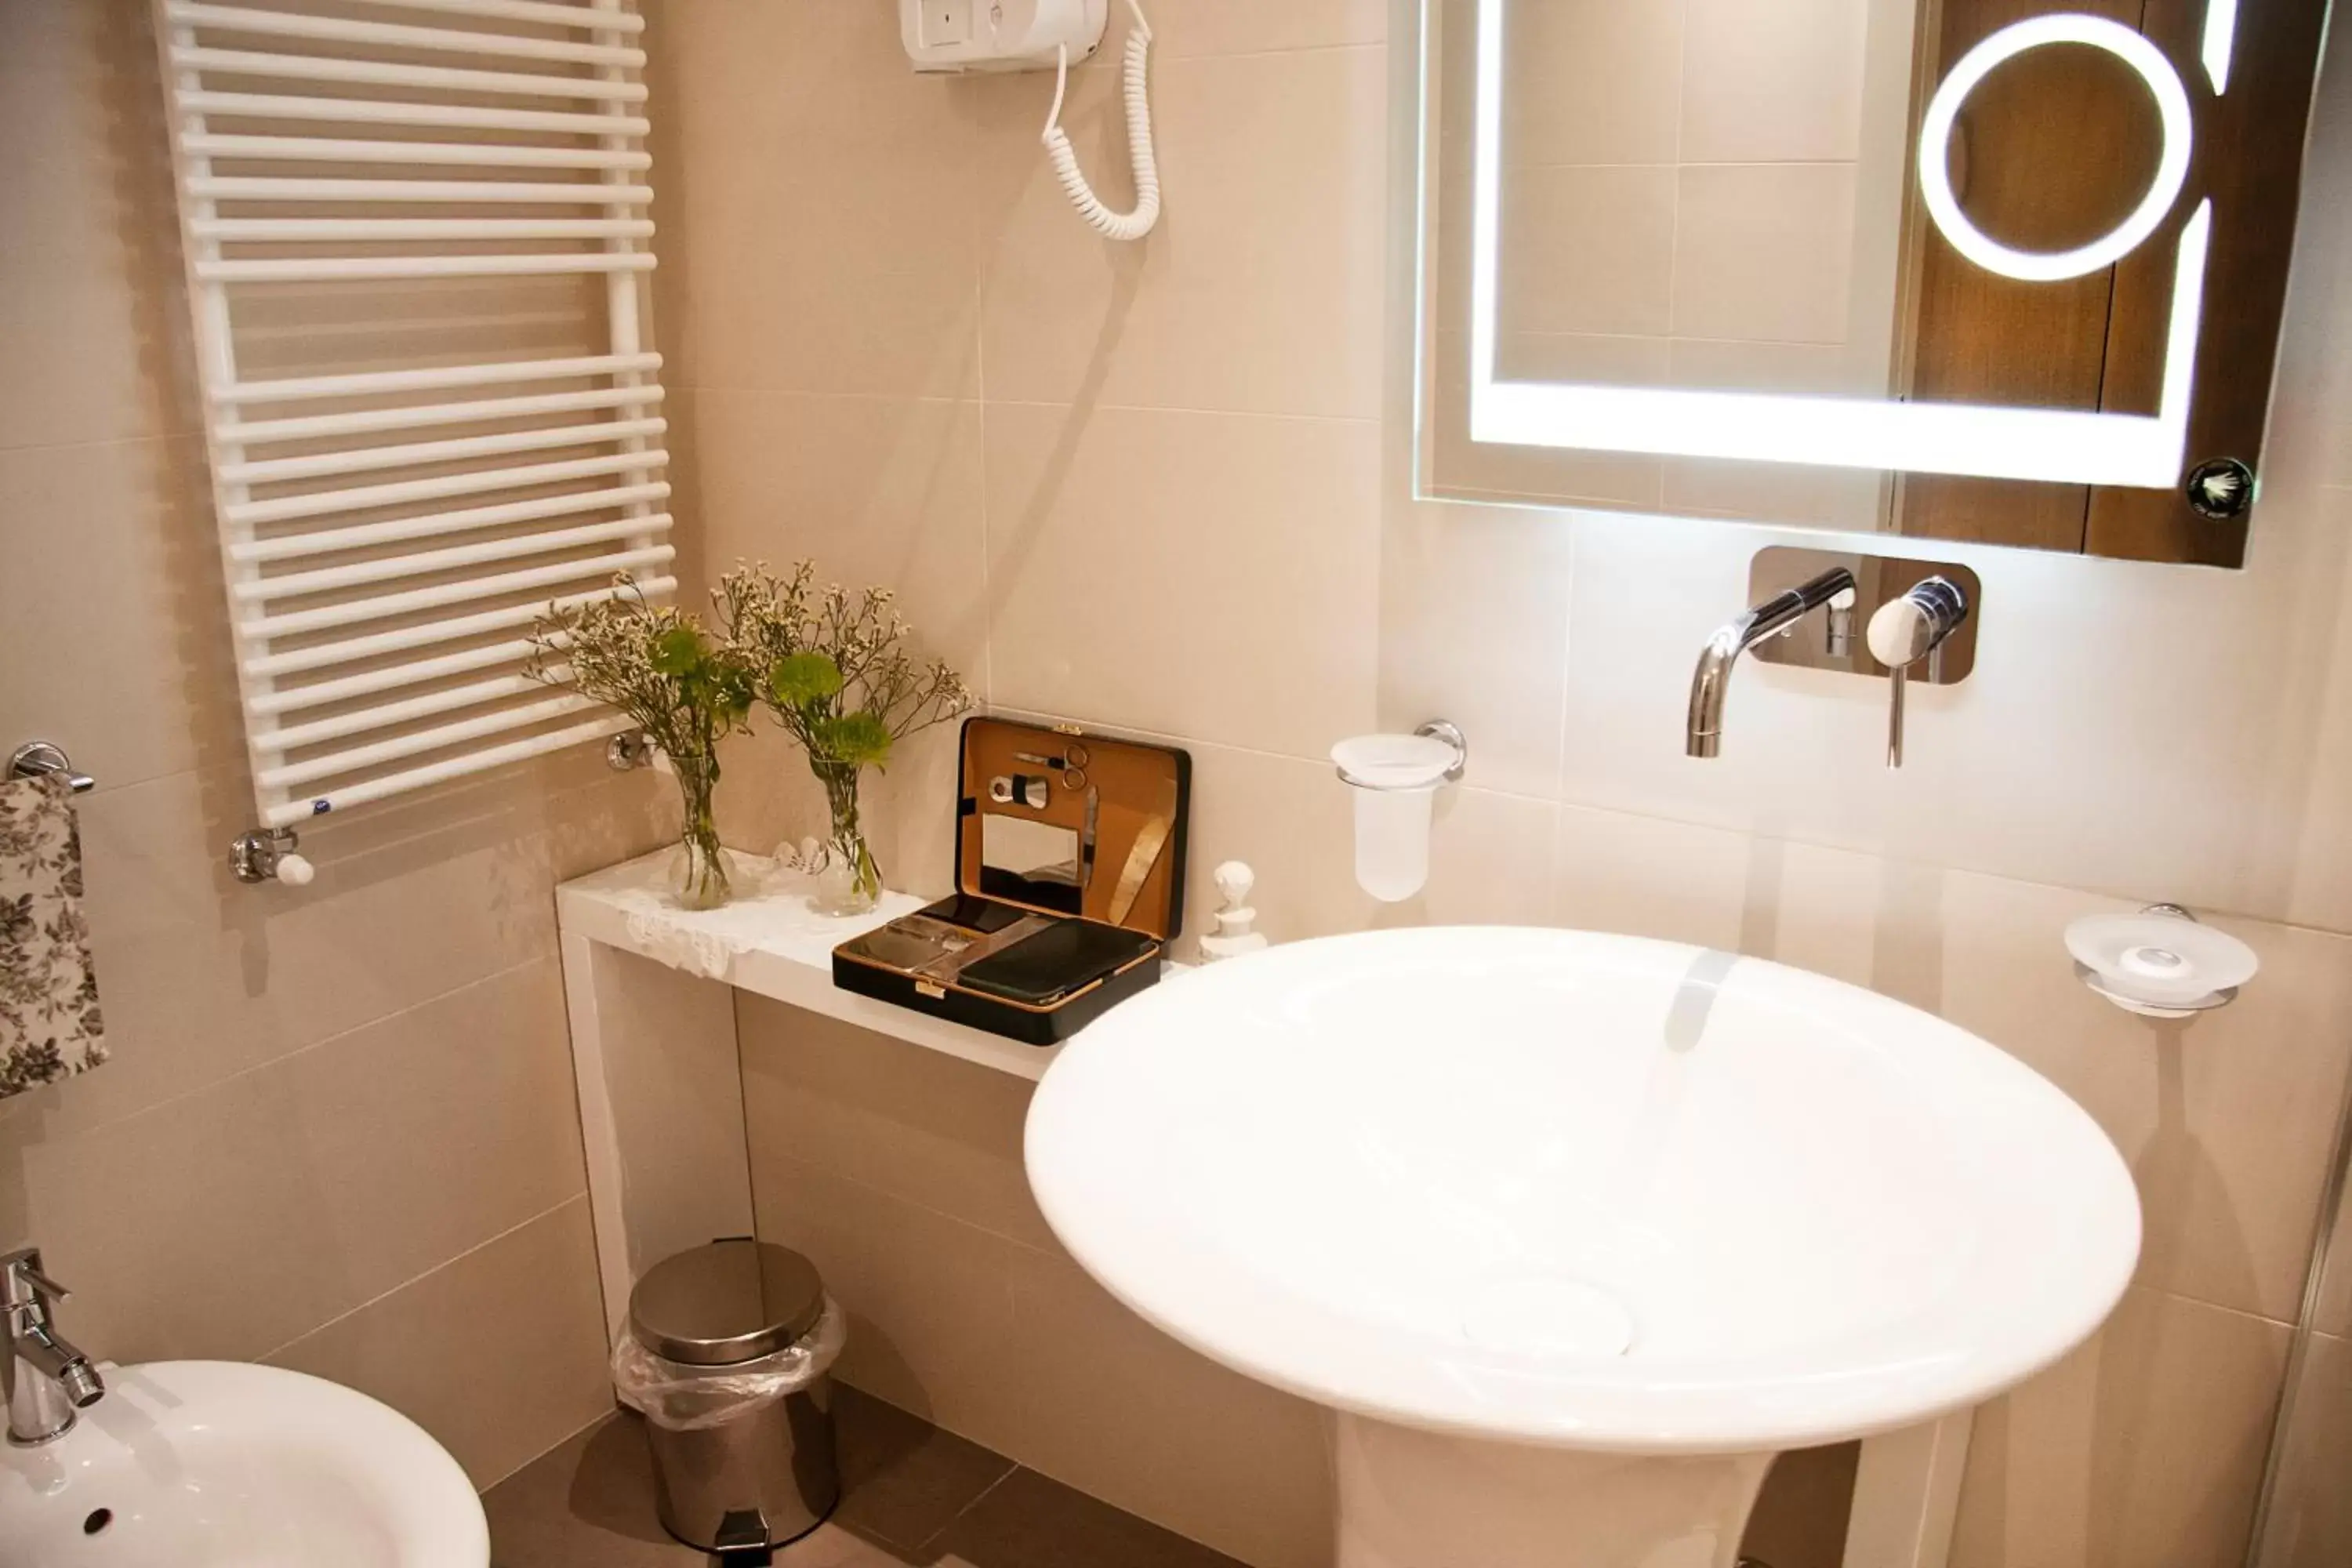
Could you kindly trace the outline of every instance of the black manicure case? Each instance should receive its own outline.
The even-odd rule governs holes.
[[[836,986],[1030,1044],[1048,1047],[1063,1040],[1111,1006],[1157,981],[1166,947],[1181,932],[1191,773],[1187,752],[1077,731],[974,716],[961,731],[956,894],[835,948],[832,967]]]

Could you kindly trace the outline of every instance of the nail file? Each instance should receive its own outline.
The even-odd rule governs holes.
[[[1139,829],[1117,885],[1108,913],[1110,923],[1122,924],[1131,910],[1145,883],[1163,851],[1171,829],[1174,811],[1174,791],[1172,785],[1164,791],[1160,812],[1147,819]]]
[[[1086,792],[1084,823],[1081,838],[1079,859],[1079,886],[1082,893],[1090,889],[1097,855],[1100,795],[1098,787],[1089,786]]]

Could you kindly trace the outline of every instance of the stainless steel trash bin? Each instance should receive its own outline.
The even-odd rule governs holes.
[[[835,1505],[839,1489],[831,1415],[830,1379],[822,1368],[807,1384],[774,1397],[744,1397],[719,1381],[797,1345],[816,1330],[826,1308],[821,1279],[808,1258],[782,1247],[744,1238],[718,1241],[670,1258],[649,1271],[631,1292],[629,1334],[645,1352],[671,1364],[687,1389],[667,1392],[661,1408],[646,1410],[660,1521],[672,1535],[704,1551],[752,1552],[788,1542],[815,1528]],[[700,1402],[691,1391],[697,1373],[713,1377],[713,1394]]]

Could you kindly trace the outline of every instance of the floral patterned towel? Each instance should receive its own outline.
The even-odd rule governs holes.
[[[107,1060],[87,929],[81,911],[82,880],[81,853],[69,784],[58,775],[0,783],[0,1099],[64,1079]]]

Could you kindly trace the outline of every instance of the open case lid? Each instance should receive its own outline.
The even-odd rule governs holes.
[[[1075,915],[1169,941],[1181,927],[1191,763],[1185,751],[1054,727],[973,716],[962,724],[957,846],[959,891],[1046,914]]]

